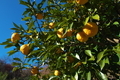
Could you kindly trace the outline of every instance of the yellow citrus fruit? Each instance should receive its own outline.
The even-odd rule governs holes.
[[[30,51],[30,49],[29,44],[25,44],[21,46],[20,49],[20,50],[23,54],[28,55]]]
[[[86,42],[88,40],[88,36],[83,32],[78,32],[76,36],[77,40],[79,40],[81,42]]]
[[[11,41],[15,43],[19,40],[20,40],[20,34],[16,33],[13,33],[11,37]]]
[[[49,23],[49,28],[52,29],[54,28],[54,23],[50,22],[52,23]]]
[[[82,5],[87,3],[89,1],[87,0],[76,0],[76,4],[77,3]]]
[[[95,23],[91,22],[87,23],[83,28],[83,32],[89,37],[92,37],[96,35],[98,32],[98,27]]]
[[[43,13],[37,13],[36,16],[37,19],[43,19]]]
[[[59,30],[58,28],[57,35],[59,38],[65,38],[66,36],[65,34],[64,36],[63,29],[64,28],[60,28]]]
[[[70,63],[74,62],[75,58],[71,56],[67,56],[67,59],[69,63]]]
[[[55,76],[59,76],[61,73],[59,70],[55,70],[54,73]]]
[[[38,67],[34,66],[33,67],[31,71],[32,74],[38,74],[39,72]]]
[[[75,31],[73,30],[68,29],[66,35],[68,37],[72,36],[72,33]]]

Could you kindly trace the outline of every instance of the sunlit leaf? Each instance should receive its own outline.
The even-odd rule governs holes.
[[[91,17],[93,18],[91,19],[100,20],[100,16],[97,14]]]
[[[86,73],[86,78],[87,80],[91,80],[91,72],[89,71],[87,72]]]
[[[107,49],[105,49],[105,50],[99,53],[98,52],[97,59],[97,63],[103,58],[104,54],[105,53]]]

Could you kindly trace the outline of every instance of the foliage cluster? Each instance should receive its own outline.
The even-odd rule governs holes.
[[[21,19],[27,23],[23,26],[15,23],[12,24],[16,27],[12,28],[11,29],[15,32],[20,34],[21,38],[18,42],[19,43],[14,43],[10,41],[12,39],[8,38],[5,42],[1,43],[1,45],[6,45],[5,48],[8,48],[14,46],[16,47],[13,50],[9,51],[9,55],[16,54],[14,53],[19,52],[20,46],[24,45],[25,44],[29,44],[30,46],[30,50],[29,54],[24,56],[25,57],[29,63],[29,61],[35,62],[39,66],[48,65],[50,70],[52,71],[57,70],[59,70],[61,74],[56,76],[54,75],[41,79],[43,80],[47,80],[45,79],[53,80],[57,78],[60,80],[108,80],[110,75],[107,74],[112,72],[115,77],[115,79],[118,79],[120,74],[119,72],[120,68],[119,69],[120,63],[120,45],[119,41],[120,33],[120,18],[120,14],[119,10],[120,4],[118,0],[90,0],[85,4],[78,4],[75,0],[71,2],[67,2],[66,0],[42,0],[38,2],[29,0],[20,0],[20,4],[24,5],[27,7],[23,13],[23,18]],[[83,26],[89,22],[93,22],[97,24],[98,26],[98,32],[95,36],[91,37],[85,42],[81,42],[76,39],[76,34],[81,31],[82,31]],[[75,30],[71,36],[63,38],[59,38],[57,35],[57,30],[61,28],[65,29],[64,30],[65,35],[66,34],[68,29],[73,30]],[[14,68],[14,70],[21,68],[26,68],[25,65],[32,65],[22,62],[19,58],[15,58],[15,60],[19,62],[17,63],[13,63],[13,65],[18,66],[20,67]],[[36,13],[40,13],[44,14],[42,19],[37,19],[36,14]],[[49,23],[52,23],[50,22],[54,23],[54,28],[49,28]],[[79,66],[78,65],[77,67],[78,63],[82,63]],[[57,52],[58,49],[62,51]],[[40,75],[42,74],[37,74]]]

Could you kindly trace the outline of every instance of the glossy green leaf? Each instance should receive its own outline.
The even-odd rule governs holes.
[[[75,75],[75,80],[78,80],[79,77],[77,71]]]
[[[107,76],[101,72],[97,70],[95,71],[97,72],[95,72],[97,76],[98,79],[101,80],[108,80]]]
[[[98,63],[101,69],[101,71],[104,67],[106,62],[105,63],[105,59],[101,60],[100,59],[99,63]]]
[[[96,60],[95,59],[95,57],[93,56],[87,60],[92,61]]]
[[[91,17],[93,18],[91,19],[100,20],[100,16],[97,14]]]
[[[90,72],[86,72],[86,78],[87,80],[91,80],[91,72],[89,71]]]
[[[104,54],[105,53],[107,49],[105,49],[105,50],[99,53],[98,52],[97,59],[97,63],[103,58]]]
[[[91,57],[92,57],[92,55],[91,50],[85,50],[85,54]]]

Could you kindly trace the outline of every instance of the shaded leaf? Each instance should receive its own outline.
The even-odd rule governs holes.
[[[18,51],[13,50],[6,53],[10,54],[8,55],[11,56],[13,54],[17,52]]]
[[[18,61],[22,62],[19,58],[14,58],[12,59]]]

